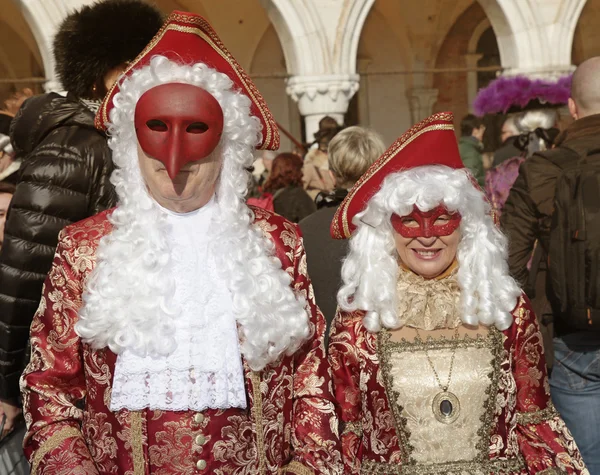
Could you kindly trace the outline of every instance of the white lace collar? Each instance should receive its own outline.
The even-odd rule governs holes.
[[[232,308],[232,299],[226,283],[217,271],[211,237],[211,224],[217,208],[212,200],[207,205],[190,213],[167,212],[173,261],[173,272],[176,285],[174,303],[177,308],[175,337],[176,341],[176,350],[165,357],[140,356],[128,349],[117,356],[110,408],[114,411],[122,409],[137,410],[145,409],[179,411],[188,410],[201,411],[208,408],[223,409],[233,407],[246,408],[246,400],[243,369],[239,345],[237,327]]]

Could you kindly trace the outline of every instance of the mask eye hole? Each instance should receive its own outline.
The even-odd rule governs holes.
[[[203,122],[195,122],[191,124],[186,128],[186,132],[193,134],[202,134],[206,132],[209,128],[207,124]]]
[[[160,132],[165,132],[169,129],[165,122],[162,121],[157,119],[152,119],[148,121],[147,120],[146,124],[149,129],[153,131]]]
[[[411,228],[415,228],[419,227],[419,223],[413,218],[409,217],[402,217],[401,220],[402,224],[407,227]]]

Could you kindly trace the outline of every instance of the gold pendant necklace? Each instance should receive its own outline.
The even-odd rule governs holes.
[[[440,422],[447,424],[454,422],[459,417],[460,411],[460,402],[457,396],[448,390],[450,385],[455,357],[459,341],[459,328],[457,326],[454,337],[455,342],[452,353],[448,378],[446,385],[442,385],[438,374],[429,355],[426,347],[424,347],[426,357],[430,366],[433,371],[436,381],[441,391],[434,397],[432,405],[432,410],[436,419]],[[425,344],[425,342],[421,337],[417,328],[415,328],[416,333],[418,338]]]

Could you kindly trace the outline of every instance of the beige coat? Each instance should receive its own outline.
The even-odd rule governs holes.
[[[329,172],[329,167],[326,153],[317,149],[315,149],[308,152],[304,160],[303,173],[303,180],[304,188],[313,199],[322,191],[331,191],[335,188],[335,183]]]

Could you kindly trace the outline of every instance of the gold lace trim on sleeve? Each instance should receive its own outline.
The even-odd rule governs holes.
[[[553,404],[550,401],[545,409],[533,412],[517,412],[516,417],[516,421],[518,425],[537,424],[549,420],[557,416],[558,413]]]
[[[294,461],[289,464],[281,468],[278,472],[279,475],[291,474],[298,475],[315,475],[315,471],[311,469],[296,461]]]
[[[349,433],[353,433],[357,435],[358,437],[362,437],[363,431],[363,429],[362,422],[358,421],[354,421],[350,422],[342,423],[343,427],[342,434],[340,435],[344,435]]]
[[[537,471],[537,475],[562,475],[568,473],[564,471],[563,471],[556,467],[551,467],[538,472]]]

